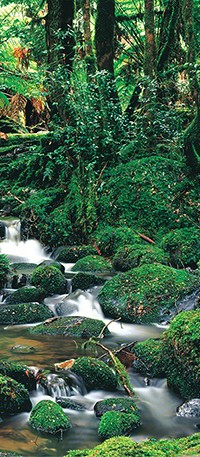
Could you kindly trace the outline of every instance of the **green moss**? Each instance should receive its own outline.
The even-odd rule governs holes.
[[[35,389],[36,385],[36,381],[33,373],[27,366],[17,362],[13,362],[1,360],[0,363],[0,372],[2,375],[6,375],[14,379],[18,382],[22,384],[27,388],[25,389],[31,390]]]
[[[10,294],[6,299],[6,304],[10,304],[13,305],[23,303],[38,302],[42,302],[45,297],[45,293],[44,289],[37,289],[34,287],[23,287]]]
[[[200,434],[196,434],[183,438],[168,440],[165,439],[157,441],[153,440],[148,440],[138,443],[127,437],[122,437],[110,438],[103,443],[90,450],[85,450],[69,451],[65,457],[96,457],[98,454],[98,457],[176,457],[182,457],[188,455],[198,456],[200,451]]]
[[[191,228],[184,228],[173,231],[166,235],[163,239],[161,243],[163,249],[169,253],[170,257],[170,261],[172,265],[177,268],[184,268],[186,267],[197,268],[197,262],[200,257],[200,241],[199,230],[193,227]]]
[[[98,336],[104,327],[105,325],[101,320],[94,319],[83,317],[70,316],[68,317],[61,317],[54,321],[47,324],[41,324],[30,329],[31,333],[34,334],[60,335],[81,338],[89,338],[93,336]],[[108,328],[103,334],[109,334]]]
[[[94,255],[96,254],[96,250],[93,246],[89,245],[85,245],[81,246],[71,246],[61,247],[55,250],[53,254],[53,255],[58,261],[68,263],[73,263],[80,259],[89,255]]]
[[[72,369],[77,375],[81,376],[88,390],[97,389],[102,389],[112,391],[116,389],[117,385],[117,377],[115,372],[107,365],[102,361],[89,357],[83,357],[77,359],[74,363]]]
[[[30,411],[31,407],[31,403],[29,397],[28,392],[23,385],[14,380],[7,376],[0,375],[0,413],[2,416],[16,414],[23,411]]]
[[[8,325],[21,324],[39,322],[54,316],[47,306],[41,304],[31,303],[26,303],[24,304],[10,305],[6,305],[2,307],[0,315],[0,325]]]
[[[121,317],[124,321],[131,322],[146,323],[160,321],[161,317],[160,314],[163,307],[170,308],[176,303],[176,301],[186,294],[192,292],[197,286],[199,282],[198,278],[186,271],[180,270],[176,270],[170,267],[159,264],[152,265],[144,265],[117,276],[107,281],[103,287],[99,295],[99,300],[105,315],[115,318]]]
[[[102,257],[98,255],[93,255],[91,256],[87,256],[77,261],[73,267],[72,266],[72,271],[92,272],[97,273],[109,273],[112,271],[112,267],[109,262],[108,262]]]
[[[3,287],[6,281],[7,274],[9,271],[9,262],[7,258],[4,254],[0,254],[0,288]]]
[[[102,417],[99,425],[98,432],[101,438],[105,440],[106,439],[116,436],[128,435],[136,428],[140,425],[140,421],[138,415],[134,414],[135,413],[130,414],[121,412],[113,411],[107,411]]]
[[[137,370],[140,373],[152,377],[163,377],[167,374],[165,373],[166,369],[164,361],[163,346],[163,340],[148,339],[144,341],[136,343],[132,349],[132,353],[134,354],[136,359],[133,362],[133,368]]]
[[[124,272],[139,266],[143,264],[149,264],[156,263],[169,264],[169,256],[161,249],[153,245],[145,244],[147,245],[136,244],[134,245],[127,245],[117,251],[113,258],[112,263],[113,266],[116,270]]]
[[[73,291],[77,289],[85,290],[91,288],[95,286],[104,284],[105,280],[104,279],[93,274],[82,272],[78,272],[72,279],[72,289]]]
[[[114,411],[126,413],[131,414],[133,413],[136,414],[138,413],[138,409],[133,399],[120,397],[121,398],[108,398],[104,400],[98,401],[94,406],[94,410],[96,414],[97,417],[100,417],[108,411]],[[138,420],[139,418],[139,413],[138,415]]]
[[[66,292],[67,290],[66,284],[66,280],[64,276],[59,269],[53,266],[46,266],[42,267],[42,266],[36,268],[31,275],[30,279],[32,284],[37,287],[40,287],[44,289],[46,293],[46,295],[57,294],[57,293],[61,294]]]
[[[70,427],[70,421],[67,415],[63,411],[61,407],[57,404],[50,400],[41,400],[32,410],[30,416],[29,422],[32,427],[38,431],[40,431],[52,434],[59,432],[68,430]]]
[[[99,228],[97,232],[93,235],[96,243],[102,255],[112,256],[119,248],[123,248],[125,245],[132,244],[142,244],[143,243],[140,237],[130,228],[126,226],[118,227],[114,227],[106,225]]]

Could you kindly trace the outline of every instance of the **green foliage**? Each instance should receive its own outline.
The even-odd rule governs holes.
[[[112,264],[115,269],[123,272],[139,266],[143,264],[149,264],[156,263],[169,264],[169,256],[161,249],[156,246],[147,244],[138,244],[140,245],[134,244],[136,245],[126,245],[118,250],[114,256],[112,260]]]
[[[22,304],[10,305],[3,305],[0,316],[0,325],[16,325],[30,323],[39,322],[52,317],[53,315],[52,311],[45,305],[34,303],[20,303]]]
[[[166,362],[164,359],[164,352],[163,354],[164,347],[162,340],[148,339],[143,342],[139,342],[134,345],[132,352],[136,358],[133,362],[133,368],[137,370],[141,374],[152,377],[164,377],[166,373],[165,374],[166,368]]]
[[[184,228],[172,231],[165,236],[162,241],[161,244],[164,250],[168,252],[170,256],[170,261],[172,265],[176,268],[184,268],[186,267],[197,268],[197,262],[200,257],[200,248],[199,229],[192,227],[190,228]]]
[[[0,374],[0,414],[4,416],[5,415],[10,415],[19,413],[25,411],[31,411],[31,404],[28,392],[23,385],[19,383],[11,378],[7,376]]]
[[[102,257],[98,255],[91,255],[89,256],[83,257],[82,259],[78,260],[72,268],[72,271],[92,272],[97,273],[105,273],[103,274],[109,273],[112,271],[112,267],[108,261],[107,261]]]
[[[146,265],[146,264],[115,277],[106,282],[99,295],[99,300],[105,315],[115,318],[121,317],[125,321],[135,323],[144,323],[160,321],[163,308],[168,308],[173,307],[178,299],[187,294],[195,290],[199,282],[198,278],[187,272],[182,270],[176,270],[170,267],[159,264]]]
[[[124,225],[120,227],[114,227],[107,225],[100,225],[97,231],[92,235],[102,255],[112,256],[119,248],[123,248],[124,245],[130,244],[134,245],[135,244],[142,244],[141,238],[136,234],[134,230]]]
[[[6,304],[13,305],[22,303],[39,302],[43,301],[45,297],[45,293],[44,289],[37,289],[34,287],[23,287],[15,291],[6,298]]]
[[[68,317],[62,317],[58,318],[47,324],[40,324],[34,327],[30,330],[32,334],[62,335],[69,336],[79,338],[84,338],[97,337],[101,333],[105,326],[103,322],[100,320],[83,317],[70,316]],[[105,335],[109,334],[109,330],[106,328],[103,333]]]
[[[72,369],[77,375],[81,376],[88,390],[97,389],[102,389],[110,391],[116,390],[117,386],[117,377],[115,372],[107,365],[102,361],[89,357],[84,357],[76,359],[74,363]]]
[[[33,272],[30,277],[31,284],[32,284],[37,287],[39,287],[45,290],[46,295],[56,294],[57,293],[61,294],[66,292],[66,280],[64,276],[61,271],[57,268],[53,266],[38,266]]]
[[[70,421],[67,415],[63,411],[61,407],[56,403],[50,400],[42,400],[35,405],[31,412],[29,422],[31,426],[38,431],[41,431],[47,433],[54,434],[59,432],[68,430],[71,426]]]
[[[132,414],[114,411],[107,411],[102,417],[99,425],[98,432],[100,436],[104,440],[115,436],[128,435],[136,428],[140,425],[140,420],[137,414],[131,413]]]
[[[17,362],[9,362],[5,360],[1,360],[0,365],[0,373],[7,376],[24,385],[26,389],[31,390],[35,389],[36,385],[36,381],[33,373],[27,366]]]
[[[94,410],[96,414],[97,417],[100,417],[108,411],[114,411],[126,413],[130,414],[134,413],[134,414],[138,412],[138,409],[133,399],[129,398],[106,398],[108,399],[98,401],[94,406]]]
[[[7,274],[9,271],[9,262],[7,258],[4,254],[0,254],[0,287],[2,287],[5,283]]]

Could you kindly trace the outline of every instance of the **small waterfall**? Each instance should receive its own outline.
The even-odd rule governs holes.
[[[9,241],[13,242],[17,244],[20,242],[21,236],[21,224],[20,220],[13,220],[13,221],[5,223],[5,230],[6,240]]]
[[[70,396],[70,389],[68,385],[66,383],[64,379],[55,374],[50,374],[47,376],[47,380],[46,387],[48,392],[50,396],[54,398],[61,397],[65,397]]]

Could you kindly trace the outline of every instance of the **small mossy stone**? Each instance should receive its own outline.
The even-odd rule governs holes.
[[[104,284],[105,280],[104,279],[93,274],[82,272],[78,272],[72,279],[72,283],[71,281],[72,286],[72,290],[74,291],[78,289],[85,290],[89,289],[95,286]]]
[[[0,363],[0,373],[3,375],[9,376],[11,378],[22,384],[27,388],[25,389],[31,390],[35,389],[36,385],[36,381],[33,372],[27,366],[22,364],[18,362],[13,362],[1,360]]]
[[[77,261],[73,267],[72,266],[72,271],[91,272],[98,273],[102,273],[106,274],[111,273],[112,269],[112,268],[111,264],[102,257],[98,255],[95,255],[91,256],[87,256]]]
[[[138,414],[138,418],[139,418],[138,409],[136,404],[133,399],[129,398],[125,398],[121,397],[122,398],[110,398],[103,400],[97,402],[94,406],[94,410],[97,417],[100,417],[108,411],[116,411],[130,414],[135,413],[133,414]]]
[[[105,326],[104,322],[97,319],[93,319],[85,317],[79,316],[69,316],[67,317],[60,317],[48,323],[40,324],[30,329],[31,333],[34,334],[60,335],[81,338],[89,338],[93,336],[97,336],[101,333]],[[110,334],[109,330],[106,328],[103,334]]]
[[[57,403],[63,408],[67,408],[76,411],[84,411],[85,409],[85,407],[79,403],[67,397],[60,397],[56,398],[56,403]]]
[[[34,303],[22,303],[15,305],[8,305],[2,306],[0,316],[0,325],[16,325],[30,323],[40,322],[52,317],[53,317],[53,312],[45,305]]]
[[[53,266],[40,266],[35,269],[31,275],[30,279],[31,283],[32,284],[37,287],[40,287],[44,289],[47,295],[57,294],[61,294],[67,292],[67,283],[65,277],[62,273],[57,267]]]
[[[136,428],[140,425],[140,421],[139,416],[133,413],[131,414],[121,412],[113,411],[107,411],[101,418],[98,430],[100,437],[105,440],[106,439],[116,436],[128,435]]]
[[[57,260],[61,262],[70,263],[74,263],[78,260],[86,256],[91,255],[95,255],[97,251],[96,250],[93,246],[89,245],[85,245],[79,246],[75,245],[73,246],[62,246],[56,249],[53,253],[53,257]]]
[[[113,266],[116,270],[124,272],[141,265],[146,264],[159,263],[167,265],[169,262],[169,256],[161,249],[152,245],[140,245],[136,244],[134,245],[127,245],[117,251],[113,258],[112,263]]]
[[[165,369],[166,371],[164,360],[163,347],[163,343],[162,339],[159,340],[150,338],[142,342],[136,343],[131,350],[135,357],[135,359],[132,364],[134,369],[143,375],[150,377],[166,377]]]
[[[197,269],[197,263],[200,257],[200,242],[199,229],[193,227],[189,228],[183,228],[175,230],[170,232],[162,239],[161,244],[162,248],[169,253],[170,257],[170,261],[172,265],[176,268],[181,268],[190,267],[193,269]]]
[[[67,415],[63,411],[61,407],[56,403],[50,400],[41,400],[32,410],[30,416],[29,422],[32,427],[38,431],[40,431],[52,434],[59,432],[68,430],[70,427],[70,421]]]
[[[115,372],[107,365],[104,362],[91,357],[80,357],[73,363],[72,371],[82,378],[88,390],[97,389],[102,389],[110,391],[116,390],[117,386],[117,376]]]
[[[22,287],[11,294],[6,298],[5,303],[8,304],[13,304],[11,305],[23,303],[37,302],[41,303],[44,299],[45,297],[45,293],[44,289],[32,287]]]
[[[0,415],[2,416],[16,414],[25,411],[30,411],[32,406],[29,397],[28,390],[24,386],[13,379],[7,376],[0,374]]]

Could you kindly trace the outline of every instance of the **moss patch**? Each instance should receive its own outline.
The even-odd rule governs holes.
[[[197,263],[200,257],[200,241],[199,230],[193,227],[191,228],[184,228],[175,230],[166,235],[163,239],[161,243],[163,249],[169,253],[170,257],[171,264],[176,268],[182,268],[186,267],[197,268]]]
[[[107,439],[115,436],[128,435],[136,428],[140,425],[140,421],[138,415],[118,412],[116,411],[109,411],[104,414],[101,419],[98,430],[99,435],[103,439]]]
[[[30,329],[31,333],[36,334],[58,335],[69,336],[80,338],[89,338],[93,336],[98,336],[104,327],[106,325],[102,321],[95,319],[88,318],[80,316],[81,317],[75,316],[67,317],[61,317],[47,324],[41,324]],[[109,331],[106,327],[104,334],[109,334]]]
[[[53,256],[59,261],[67,263],[74,263],[78,260],[89,255],[94,255],[96,254],[96,250],[93,246],[89,245],[78,246],[74,245],[76,246],[63,246],[58,248],[54,251]]]
[[[70,427],[70,421],[67,415],[63,411],[61,407],[57,404],[50,400],[42,400],[32,409],[29,422],[32,427],[38,431],[40,431],[52,434],[59,432],[68,430]]]
[[[72,279],[72,289],[73,291],[77,289],[85,290],[91,288],[95,286],[104,284],[105,280],[104,279],[93,274],[82,272],[78,272]]]
[[[151,377],[163,377],[167,374],[165,372],[166,370],[164,360],[164,356],[163,351],[164,349],[162,340],[148,339],[146,340],[135,344],[131,351],[135,355],[135,359],[133,362],[133,368],[137,370],[141,374]]]
[[[77,261],[73,267],[72,266],[72,271],[95,272],[93,273],[102,273],[106,274],[111,272],[112,271],[112,267],[109,262],[108,262],[102,257],[98,255],[93,255],[91,256],[87,256]]]
[[[74,363],[72,369],[77,375],[81,376],[88,390],[97,389],[102,389],[112,391],[117,388],[117,377],[115,372],[107,365],[102,361],[89,357],[83,357],[77,359]]]
[[[21,303],[23,304],[11,305],[6,305],[2,307],[0,315],[0,325],[7,325],[22,324],[38,322],[45,320],[51,317],[53,317],[53,313],[49,309],[47,306],[41,304],[31,303]]]
[[[36,385],[36,381],[33,372],[25,365],[21,364],[17,362],[10,362],[2,360],[1,362],[0,360],[0,372],[2,375],[6,375],[14,379],[18,382],[24,385],[28,390],[32,390],[35,389]]]
[[[126,226],[117,227],[113,227],[108,225],[105,226],[101,226],[95,234],[93,235],[96,243],[101,253],[106,256],[111,256],[116,253],[119,248],[123,248],[125,244],[126,245],[141,244],[143,243],[140,237],[130,228]]]
[[[57,294],[61,294],[67,292],[67,287],[66,280],[64,276],[59,269],[54,266],[42,266],[36,268],[31,275],[30,279],[32,284],[37,287],[40,287],[44,289],[46,293],[46,295]]]
[[[146,264],[159,263],[167,265],[169,262],[169,256],[161,249],[152,245],[140,245],[137,244],[133,245],[127,245],[122,248],[120,248],[114,256],[112,262],[113,267],[117,270],[124,272],[141,265]]]
[[[97,417],[101,417],[104,414],[109,411],[114,411],[126,413],[130,414],[139,412],[138,411],[138,409],[133,399],[129,398],[125,398],[121,397],[123,398],[110,398],[103,400],[97,402],[94,406],[94,410],[96,414]],[[138,417],[139,419],[139,414]]]
[[[6,299],[6,303],[9,304],[18,304],[23,303],[38,302],[42,302],[45,297],[45,293],[44,289],[37,289],[34,287],[22,287],[14,292],[14,293],[9,295]]]
[[[16,414],[23,411],[31,411],[31,404],[28,392],[23,385],[14,380],[7,376],[0,375],[0,415],[4,416],[5,415],[9,415]]]

